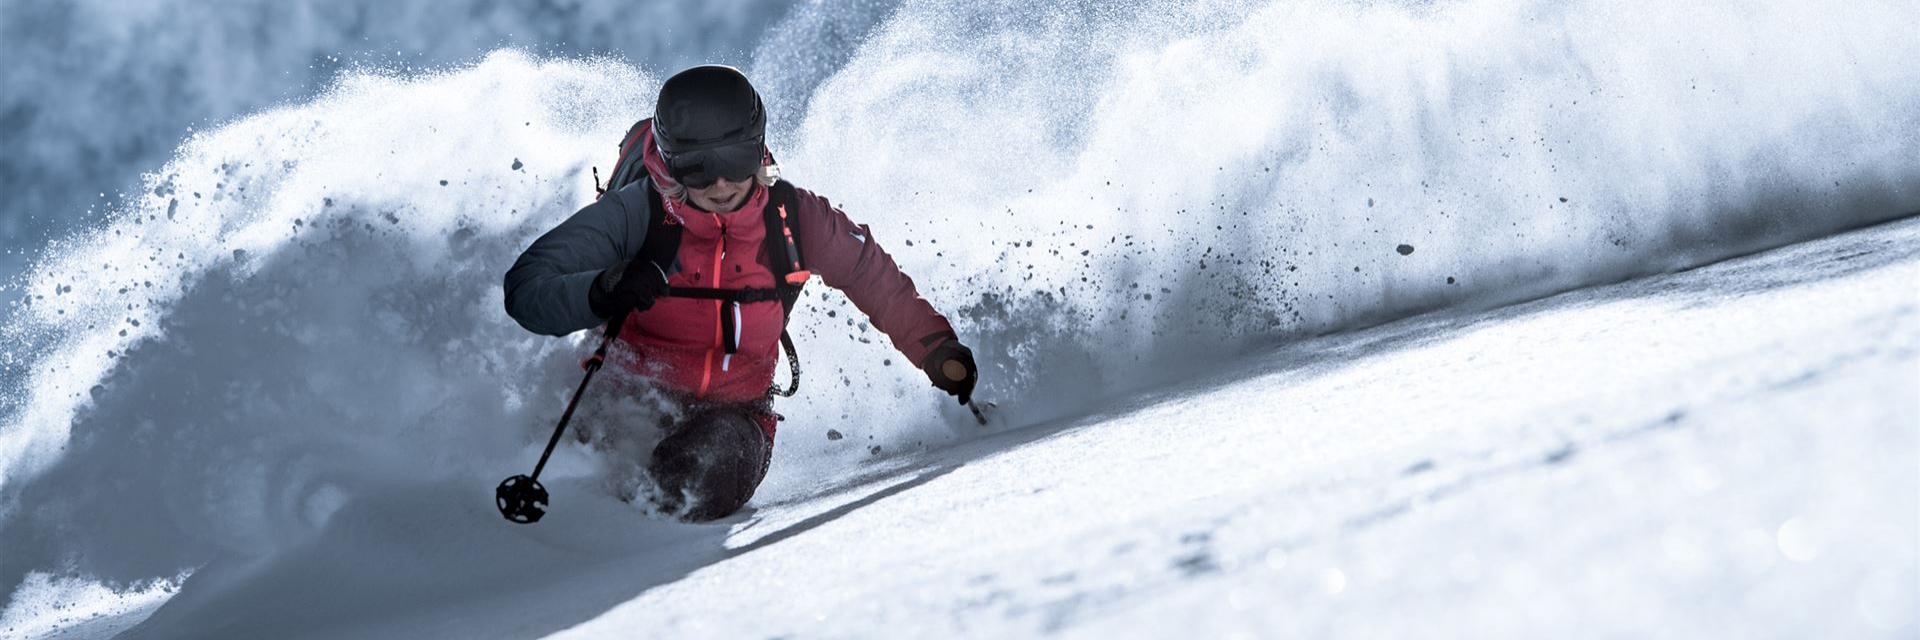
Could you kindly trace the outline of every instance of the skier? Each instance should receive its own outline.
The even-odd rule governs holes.
[[[530,332],[558,336],[604,324],[626,312],[618,339],[632,355],[620,360],[683,408],[644,465],[658,488],[656,507],[690,521],[717,520],[745,505],[768,470],[778,416],[772,412],[772,382],[789,310],[809,273],[845,293],[909,362],[917,363],[936,387],[968,404],[978,373],[970,351],[864,226],[855,223],[825,198],[783,182],[765,146],[765,109],[747,78],[733,67],[706,64],[669,77],[658,94],[654,117],[636,124],[623,145],[623,157],[643,164],[646,178],[612,189],[533,242],[504,276],[505,307],[509,315]]]

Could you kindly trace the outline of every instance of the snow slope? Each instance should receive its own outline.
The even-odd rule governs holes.
[[[508,525],[491,510],[486,477],[434,485],[404,485],[348,503],[313,540],[266,558],[224,558],[207,565],[129,637],[633,637],[1013,636],[1058,633],[1072,637],[1417,636],[1911,637],[1920,578],[1920,217],[1693,270],[1586,290],[1487,312],[1446,312],[1254,351],[1205,377],[1118,402],[1096,414],[1009,430],[955,447],[890,458],[867,471],[708,526],[671,525],[643,518],[604,497],[563,483],[551,518],[535,526]]]
[[[1900,1],[1623,8],[1616,2],[1509,0],[1353,3],[1141,0],[1129,3],[832,2],[788,16],[809,24],[747,65],[776,103],[770,138],[790,177],[829,196],[866,224],[981,355],[983,389],[1011,425],[1047,425],[989,441],[888,348],[840,295],[813,287],[794,320],[808,371],[759,499],[768,516],[800,521],[963,454],[978,459],[924,483],[951,482],[1027,440],[1091,421],[1141,393],[1280,364],[1243,356],[1282,343],[1447,308],[1458,314],[1819,237],[1920,209],[1920,41],[1910,37],[1920,6]],[[564,449],[566,516],[530,531],[500,531],[486,507],[458,499],[530,465],[576,379],[585,336],[556,340],[526,334],[501,313],[499,274],[531,239],[592,198],[592,167],[609,163],[614,140],[649,104],[661,62],[559,59],[505,49],[459,56],[465,66],[354,70],[318,94],[194,133],[95,225],[32,250],[36,263],[0,288],[8,304],[0,330],[0,586],[8,625],[84,611],[123,622],[172,597],[153,628],[258,622],[225,603],[242,588],[268,605],[293,596],[360,604],[371,630],[499,622],[494,592],[565,604],[511,628],[533,634],[585,621],[657,585],[685,585],[731,543],[723,532],[637,526],[597,496],[595,472],[618,456]],[[363,575],[357,557],[390,565],[416,559],[446,571],[405,576],[416,585],[460,579],[441,600],[380,605],[380,588],[319,589],[260,576]],[[479,554],[529,535],[552,544],[496,567],[467,567]],[[631,419],[616,400],[591,394],[581,422],[613,427]],[[1502,404],[1457,407],[1461,422],[1498,422]],[[1441,478],[1460,465],[1433,459],[1419,478]],[[1783,530],[1799,542],[1820,531],[1805,519]],[[531,595],[505,588],[530,575],[545,582]],[[1350,427],[1360,439],[1398,438],[1400,432]],[[1476,394],[1541,394],[1529,388],[1474,387]],[[393,606],[431,612],[405,623]]]

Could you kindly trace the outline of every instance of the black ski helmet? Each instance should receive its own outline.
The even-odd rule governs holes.
[[[654,140],[674,180],[690,187],[701,188],[711,185],[716,178],[745,179],[759,170],[764,152],[766,115],[761,99],[746,77],[737,68],[721,65],[701,65],[684,70],[667,79],[660,91],[653,120]]]

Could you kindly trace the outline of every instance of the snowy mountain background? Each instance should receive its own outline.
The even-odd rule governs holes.
[[[323,3],[61,3],[8,0],[0,8],[0,129],[13,152],[0,159],[8,271],[0,363],[0,632],[10,635],[477,637],[683,635],[1555,635],[1912,636],[1920,593],[1920,424],[1915,222],[1920,206],[1920,9],[1907,2],[1681,5],[1481,0],[1444,3],[708,3],[680,6]],[[703,527],[652,520],[596,490],[605,455],[569,445],[559,452],[550,520],[515,528],[491,511],[492,484],[531,465],[576,379],[585,341],[527,335],[501,312],[499,276],[524,244],[592,198],[592,177],[668,72],[705,60],[740,64],[766,95],[784,172],[864,221],[982,356],[982,396],[1000,404],[996,425],[983,431],[893,354],[841,296],[814,287],[794,319],[807,377],[783,424],[773,470],[748,513]],[[621,405],[591,393],[583,420],[619,424]]]

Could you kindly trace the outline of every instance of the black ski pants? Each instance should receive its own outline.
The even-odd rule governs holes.
[[[772,440],[762,428],[753,407],[723,405],[692,409],[686,417],[670,427],[668,434],[651,452],[647,468],[659,491],[653,498],[662,513],[677,514],[681,519],[694,522],[712,521],[734,513],[746,504],[764,478],[771,458]]]

